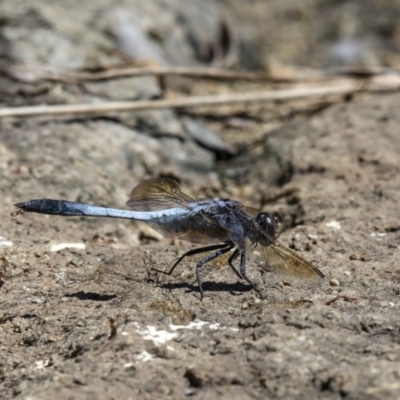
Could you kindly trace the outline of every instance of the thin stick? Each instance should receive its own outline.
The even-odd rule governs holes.
[[[340,95],[351,94],[360,87],[355,83],[351,81],[333,86],[305,87],[300,87],[282,90],[258,92],[247,92],[238,94],[197,96],[168,100],[144,101],[107,102],[92,104],[45,105],[41,106],[30,106],[14,108],[6,108],[0,109],[0,118],[11,117],[21,117],[47,115],[82,114],[88,113],[93,114],[101,114],[119,111],[129,111],[148,110],[172,108],[185,108],[202,106],[221,105],[225,105],[237,103],[247,103],[252,102],[288,100],[306,97],[318,97],[337,94]]]
[[[153,76],[178,76],[190,78],[197,78],[213,80],[241,80],[258,82],[271,80],[271,77],[265,73],[255,73],[232,71],[223,69],[207,67],[172,67],[156,66],[136,67],[112,68],[97,72],[93,72],[77,71],[51,67],[46,65],[36,64],[21,64],[19,65],[0,65],[0,69],[16,79],[27,82],[35,82],[41,80],[53,81],[76,84],[91,81],[97,81],[119,79],[130,77]],[[287,79],[282,80],[287,81]]]
[[[255,72],[255,73],[235,71],[209,67],[174,67],[153,65],[113,68],[109,68],[96,72],[59,68],[41,64],[18,64],[0,63],[0,70],[17,80],[31,83],[43,80],[76,84],[91,81],[97,81],[146,76],[179,76],[189,78],[216,80],[239,80],[257,82],[283,83],[327,81],[342,76],[357,78],[363,78],[386,74],[400,74],[399,70],[383,67],[343,67],[320,70],[296,68],[290,68],[285,72],[280,70],[275,73]]]

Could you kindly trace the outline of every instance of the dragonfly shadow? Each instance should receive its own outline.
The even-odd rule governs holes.
[[[73,293],[69,294],[66,294],[65,297],[70,297],[68,298],[74,297],[78,298],[80,300],[103,301],[109,301],[117,297],[117,295],[111,294],[113,295],[105,294],[101,294],[93,292],[88,292],[81,291]]]
[[[210,281],[206,281],[201,283],[206,296],[206,292],[229,292],[233,295],[238,295],[234,292],[239,292],[239,294],[251,291],[253,289],[252,286],[243,284],[239,282],[233,283],[216,282]],[[178,282],[174,283],[170,282],[157,285],[162,288],[171,290],[184,288],[187,289],[187,292],[194,292],[198,293],[200,291],[196,283],[196,285],[185,282]]]

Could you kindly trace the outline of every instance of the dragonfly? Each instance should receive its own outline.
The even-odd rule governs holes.
[[[204,295],[200,271],[203,266],[229,253],[228,264],[237,277],[246,281],[262,297],[261,293],[246,274],[246,262],[251,252],[257,264],[262,268],[275,273],[285,278],[297,280],[313,286],[323,283],[324,275],[320,270],[296,253],[278,242],[279,230],[279,221],[272,214],[247,207],[235,200],[219,198],[206,198],[194,199],[182,192],[178,183],[171,178],[152,178],[142,182],[132,190],[127,204],[131,210],[118,209],[62,200],[45,199],[34,199],[14,204],[22,211],[63,216],[81,216],[119,218],[144,221],[164,236],[183,240],[204,245],[204,246],[192,249],[181,255],[167,272],[156,270],[171,275],[175,269],[186,257],[204,253],[210,253],[196,263],[196,278],[201,301]],[[239,269],[233,264],[239,258]]]

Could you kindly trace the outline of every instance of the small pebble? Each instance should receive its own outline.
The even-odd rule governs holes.
[[[185,395],[188,396],[192,396],[192,395],[196,394],[196,389],[192,388],[187,388],[185,391]]]
[[[334,287],[338,287],[339,285],[339,281],[336,279],[331,279],[330,281],[330,285]]]

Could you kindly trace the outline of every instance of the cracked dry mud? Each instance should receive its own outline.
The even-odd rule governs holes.
[[[251,206],[274,193],[290,193],[265,204],[264,209],[278,212],[290,228],[283,233],[280,240],[317,265],[327,276],[322,288],[306,289],[284,285],[272,275],[248,266],[249,275],[260,283],[266,297],[262,301],[226,267],[214,268],[204,278],[205,298],[202,303],[193,281],[194,260],[187,259],[174,277],[159,281],[150,267],[167,268],[178,254],[192,245],[159,240],[145,226],[134,222],[102,219],[64,218],[29,214],[11,215],[15,201],[44,196],[88,201],[122,207],[130,190],[137,182],[122,155],[132,146],[130,130],[112,122],[96,121],[75,124],[23,122],[2,127],[1,222],[1,240],[13,242],[11,247],[3,244],[0,329],[1,397],[46,399],[89,398],[180,398],[191,395],[201,398],[349,398],[354,399],[397,398],[400,389],[399,254],[400,232],[398,205],[400,200],[399,154],[400,94],[357,99],[353,102],[335,105],[310,119],[299,119],[268,135],[255,157],[248,162],[249,168],[227,163],[224,170],[232,169],[230,176],[246,176],[246,184],[220,189],[222,193],[236,190],[236,198]],[[193,195],[206,194],[215,179],[214,175],[199,175],[195,168],[179,175],[184,189]],[[85,247],[51,251],[52,246],[61,243],[81,243]],[[280,173],[288,176],[281,187],[272,185]]]

